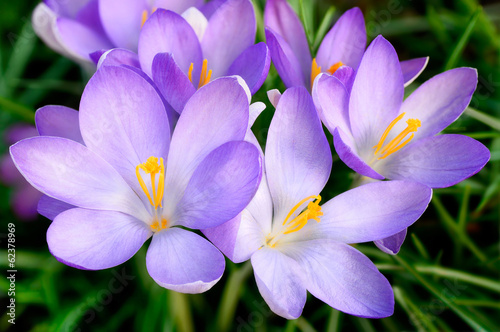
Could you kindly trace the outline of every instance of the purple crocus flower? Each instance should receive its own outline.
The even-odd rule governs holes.
[[[318,74],[323,73],[332,74],[347,82],[352,82],[354,72],[358,67],[365,50],[367,38],[363,14],[359,8],[353,8],[345,12],[326,35],[323,40],[314,59],[312,58],[303,25],[291,6],[284,0],[269,0],[265,6],[264,21],[266,28],[266,39],[274,65],[286,87],[303,86],[310,90],[314,81]],[[420,58],[401,62],[401,67],[404,74],[406,85],[410,84],[421,72],[427,64],[428,58]]]
[[[90,55],[96,51],[105,50],[117,47],[137,51],[137,44],[141,27],[150,15],[158,8],[166,9],[181,13],[194,6],[200,8],[208,15],[219,5],[221,1],[216,1],[212,4],[203,5],[203,0],[73,0],[69,1],[55,0],[45,0],[34,9],[32,21],[35,32],[46,44],[57,52],[78,61],[87,62],[91,60]]]
[[[13,192],[10,201],[13,211],[18,218],[25,221],[30,221],[36,219],[37,215],[37,205],[40,198],[41,194],[28,183],[22,176],[16,168],[12,160],[10,155],[7,154],[0,157],[0,181],[4,184],[13,188]],[[16,125],[7,130],[5,140],[8,145],[13,144],[20,140],[38,135],[36,128],[30,125]]]
[[[329,144],[324,134],[311,97],[304,87],[287,89],[281,98],[270,126],[265,151],[265,172],[256,195],[246,209],[234,219],[220,226],[202,232],[235,263],[251,259],[257,285],[261,294],[274,313],[291,320],[299,317],[305,304],[307,291],[334,308],[353,315],[375,318],[386,317],[393,313],[394,299],[390,284],[369,259],[349,244],[377,240],[396,233],[412,224],[425,210],[431,198],[431,189],[415,182],[397,181],[373,183],[345,192],[320,206],[321,198],[320,194],[330,175],[332,160]]]
[[[316,105],[325,125],[333,135],[335,148],[340,158],[352,169],[364,176],[378,180],[386,179],[415,181],[433,188],[441,188],[451,186],[477,173],[489,161],[490,154],[487,148],[479,142],[467,136],[451,134],[437,135],[460,116],[469,103],[477,84],[477,71],[471,68],[460,68],[449,70],[432,78],[420,86],[403,103],[404,81],[396,52],[390,43],[380,35],[371,43],[361,62],[350,93],[342,82],[335,77],[324,75],[318,78],[313,93]],[[397,239],[388,239],[387,251],[391,253],[397,252],[405,233],[401,233]]]
[[[79,127],[85,145],[66,138],[50,136],[37,137],[21,141],[11,147],[11,154],[18,169],[33,186],[51,198],[76,206],[57,215],[47,231],[47,239],[50,251],[59,261],[76,268],[94,270],[109,268],[122,263],[134,255],[148,238],[153,237],[145,258],[149,274],[162,287],[186,293],[200,293],[212,287],[221,277],[225,266],[224,257],[210,242],[185,228],[197,229],[216,226],[236,216],[249,202],[257,189],[261,173],[261,161],[258,150],[251,144],[243,141],[248,126],[250,94],[237,77],[221,78],[198,90],[189,101],[179,119],[172,135],[163,101],[153,86],[140,74],[127,68],[115,66],[103,66],[93,76],[83,92],[79,113]]]
[[[252,4],[249,0],[228,0],[221,5],[208,20],[200,11],[192,8],[182,16],[171,11],[157,10],[144,25],[139,40],[139,60],[142,70],[152,78],[170,105],[179,113],[189,98],[197,89],[213,79],[221,76],[238,75],[244,79],[253,94],[261,87],[267,75],[270,64],[270,56],[265,43],[254,44],[256,29],[256,24],[254,10]]]

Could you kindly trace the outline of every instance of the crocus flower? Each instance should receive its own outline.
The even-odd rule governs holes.
[[[47,45],[57,52],[78,61],[91,62],[90,54],[101,50],[105,50],[117,47],[137,51],[137,44],[141,27],[154,10],[162,8],[181,13],[193,6],[201,8],[207,15],[211,13],[216,5],[220,5],[220,1],[216,1],[212,4],[204,6],[202,0],[86,0],[65,1],[59,0],[45,0],[34,9],[32,21],[35,32]]]
[[[252,94],[258,90],[266,78],[270,64],[270,57],[267,47],[264,43],[254,44],[256,29],[256,24],[253,6],[249,0],[228,0],[221,5],[208,20],[201,12],[193,8],[189,9],[183,17],[173,12],[158,9],[147,21],[142,29],[139,41],[139,60],[142,70],[152,78],[168,102],[176,111],[180,113],[187,100],[196,90],[214,78],[231,75],[238,75],[242,77],[250,88]]]
[[[10,156],[7,154],[0,157],[0,182],[14,189],[10,198],[10,204],[15,215],[20,219],[26,221],[30,221],[36,219],[37,215],[37,205],[40,198],[41,194],[28,183],[22,176],[16,168]],[[8,145],[13,144],[20,140],[38,135],[36,128],[30,125],[15,125],[6,131],[6,135],[5,140]]]
[[[345,164],[360,174],[378,180],[386,179],[415,181],[433,188],[441,188],[451,186],[477,173],[489,161],[490,154],[487,148],[479,142],[467,136],[451,134],[437,135],[460,116],[469,103],[477,84],[477,71],[471,68],[460,68],[449,70],[432,78],[420,86],[403,103],[404,81],[396,52],[388,41],[379,36],[371,43],[361,62],[350,94],[340,80],[335,77],[325,75],[318,78],[313,93],[316,105],[325,125],[333,135],[335,149]],[[404,236],[397,241],[393,241],[390,252],[397,252]]]
[[[264,21],[266,28],[266,39],[274,65],[286,87],[303,86],[310,90],[317,75],[323,73],[333,74],[346,81],[352,81],[354,72],[358,67],[365,50],[367,37],[363,14],[359,8],[353,8],[345,12],[326,35],[320,45],[316,57],[312,58],[303,25],[291,6],[284,0],[269,0],[265,6]],[[405,81],[408,85],[417,77],[427,64],[427,58],[419,58],[401,62],[401,67],[405,77]]]
[[[223,78],[210,83],[198,91],[187,104],[172,135],[163,101],[155,89],[143,76],[132,70],[116,66],[103,66],[93,76],[83,92],[79,112],[79,126],[84,145],[70,139],[52,136],[42,136],[21,141],[11,147],[11,154],[18,169],[34,187],[54,199],[76,206],[57,215],[47,231],[48,250],[61,262],[80,269],[98,270],[115,266],[131,258],[148,238],[153,237],[146,256],[147,269],[152,278],[163,287],[181,292],[196,293],[210,289],[220,278],[225,267],[224,256],[204,238],[184,228],[198,229],[216,226],[236,216],[248,203],[257,189],[261,172],[259,152],[252,144],[242,141],[247,130],[249,114],[249,93],[236,77]]]
[[[202,232],[234,262],[241,262],[250,258],[259,291],[274,313],[289,319],[294,319],[301,315],[306,299],[307,291],[334,308],[353,315],[375,318],[385,317],[393,314],[394,298],[390,284],[369,259],[349,244],[376,240],[397,233],[411,224],[422,214],[430,201],[431,189],[415,182],[395,181],[369,184],[348,191],[324,203],[319,195],[330,175],[332,160],[329,144],[324,134],[311,97],[304,87],[296,87],[286,90],[280,100],[270,126],[265,151],[265,171],[258,192],[249,205],[239,216],[220,226]]]

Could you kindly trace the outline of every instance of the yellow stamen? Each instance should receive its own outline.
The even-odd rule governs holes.
[[[330,67],[327,71],[329,73],[333,75],[336,71],[337,70],[342,66],[345,65],[340,61],[336,63]]]
[[[379,154],[378,160],[383,159],[387,157],[393,153],[399,150],[409,143],[414,137],[414,132],[417,132],[418,128],[421,127],[421,123],[419,119],[408,119],[406,123],[409,125],[385,146],[384,145],[385,140],[393,127],[404,117],[405,113],[402,113],[391,122],[382,135],[377,145],[373,146],[375,150],[374,155],[376,156]],[[409,138],[402,142],[403,140],[409,134],[411,134]]]
[[[140,164],[136,166],[136,175],[138,179],[140,185],[148,199],[150,203],[156,210],[161,204],[164,192],[164,177],[165,169],[164,165],[163,158],[160,158],[160,162],[158,165],[158,158],[152,156],[147,159],[146,163]],[[150,195],[149,191],[140,173],[141,168],[146,174],[150,174],[152,190],[152,194]],[[158,190],[156,190],[156,174],[159,174],[158,186]]]
[[[157,232],[163,229],[166,229],[167,227],[167,221],[166,219],[162,219],[160,225],[159,221],[156,221],[151,224],[150,227],[152,231]]]
[[[315,57],[312,61],[311,72],[311,90],[313,85],[315,79],[321,72],[321,67],[317,65],[316,59]]]
[[[207,74],[208,64],[208,60],[204,58],[202,65],[202,66],[199,83],[198,85],[198,89],[210,82],[212,71],[213,70],[209,69]],[[192,82],[192,74],[194,66],[194,63],[191,63],[191,64],[188,71],[188,77],[191,82]]]
[[[158,8],[153,8],[150,14],[148,16],[148,12],[147,10],[143,10],[142,14],[141,23],[141,30],[144,25],[146,21],[157,9]]]

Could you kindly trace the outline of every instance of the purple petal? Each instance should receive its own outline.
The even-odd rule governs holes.
[[[374,242],[379,249],[388,254],[395,255],[398,253],[405,239],[407,233],[407,229],[404,230],[396,234],[386,238],[380,240],[374,241]]]
[[[422,125],[415,134],[414,140],[435,135],[444,129],[458,118],[463,112],[469,103],[476,88],[478,79],[476,70],[472,68],[457,68],[445,72],[435,76],[423,84],[406,99],[401,108],[401,112],[406,112],[405,118],[400,121],[393,129],[393,132],[398,133],[406,127],[405,119],[410,117],[419,119]]]
[[[21,124],[15,124],[17,125],[10,126],[6,131],[5,135],[5,139],[7,144],[13,144],[23,139],[38,136],[38,132],[36,128],[35,127],[31,125]]]
[[[189,98],[197,91],[184,72],[177,65],[171,53],[158,53],[153,60],[152,75],[153,79],[158,88],[161,92],[163,96],[176,112],[180,114]]]
[[[385,176],[383,176],[378,173],[370,166],[363,161],[357,153],[353,142],[351,138],[341,130],[338,128],[336,128],[333,133],[334,145],[335,150],[339,156],[340,159],[349,167],[358,173],[365,176],[370,177],[374,179],[383,180]]]
[[[76,208],[65,211],[58,215],[51,224],[47,232],[47,240],[50,252],[60,261],[70,266],[82,269],[95,270],[105,269],[116,266],[130,259],[142,246],[152,233],[151,229],[144,223],[128,215],[112,211],[99,211]]]
[[[302,276],[303,272],[297,262],[280,252],[273,249],[263,248],[252,255],[251,260],[257,285],[260,293],[273,312],[287,319],[297,319],[301,314],[307,298],[307,293]]]
[[[14,190],[13,195],[11,199],[11,205],[14,212],[17,217],[22,220],[27,221],[35,220],[38,216],[37,209],[37,205],[40,198],[43,194],[38,191],[25,181],[23,179],[23,183]]]
[[[208,24],[208,21],[201,11],[194,7],[190,7],[189,9],[183,12],[181,16],[189,23],[195,32],[199,40],[202,40],[204,34]]]
[[[148,6],[147,1],[141,0],[99,0],[99,11],[104,28],[112,42],[117,47],[128,49],[132,51],[137,51],[137,44],[141,30],[141,26],[142,14],[145,9],[150,16],[151,8]]]
[[[294,248],[287,249],[287,254],[298,262],[306,274],[304,279],[307,290],[316,297],[336,309],[351,315],[369,318],[382,318],[392,315],[394,308],[394,296],[391,286],[387,280],[367,257],[349,245],[329,240],[322,239],[296,243]]]
[[[60,16],[71,17],[69,18],[74,18],[83,7],[89,3],[89,0],[75,0],[71,1],[63,0],[44,0],[44,3],[56,13]]]
[[[210,18],[222,4],[223,4],[228,0],[212,0],[210,1],[205,3],[201,6],[199,7],[201,12],[203,13],[205,17]]]
[[[178,205],[176,216],[170,219],[172,223],[177,223],[192,229],[201,229],[215,227],[237,216],[248,204],[255,194],[259,185],[261,177],[262,161],[258,150],[250,143],[242,141],[232,141],[224,144],[210,153],[199,165],[192,176],[181,200]]]
[[[225,265],[225,261],[223,255],[209,242],[195,233],[179,228],[169,228],[154,235],[150,246],[147,252],[146,261],[147,269],[152,278],[161,286],[165,288],[184,293],[201,293],[206,291],[212,287],[221,277],[224,271]]]
[[[405,87],[412,83],[423,71],[427,65],[430,57],[424,57],[403,61],[400,62],[401,67],[405,84]]]
[[[10,147],[11,155],[17,167],[30,184],[38,190],[47,195],[73,205],[89,209],[119,211],[132,215],[140,219],[147,217],[148,215],[142,202],[137,195],[126,183],[116,170],[111,167],[107,162],[84,146],[74,141],[58,137],[45,136],[26,139]]]
[[[229,68],[226,75],[238,75],[242,77],[250,88],[252,95],[257,92],[264,82],[268,74],[271,59],[269,51],[265,43],[262,42],[249,47],[239,55]]]
[[[350,132],[349,113],[348,107],[349,99],[349,94],[344,85],[340,80],[333,76],[322,74],[321,73],[313,87],[312,95],[320,118],[330,132],[333,133],[336,127],[340,127],[341,130],[345,132]]]
[[[433,188],[441,188],[451,186],[475,174],[481,170],[490,158],[490,152],[483,144],[469,137],[461,135],[447,134],[423,139],[400,150],[389,160],[382,167],[381,171],[387,178],[394,179],[406,179],[422,183]]]
[[[142,192],[136,173],[136,166],[144,162],[151,156],[166,159],[168,152],[170,140],[170,134],[168,117],[162,100],[153,86],[145,79],[134,71],[125,67],[105,66],[99,69],[90,80],[83,93],[80,105],[80,128],[86,146],[111,164],[124,178],[131,187],[137,192]]]
[[[0,179],[3,184],[11,186],[17,183],[22,183],[24,180],[22,176],[17,169],[10,155],[1,155],[0,162]]]
[[[295,87],[285,91],[280,100],[269,129],[265,153],[265,162],[269,187],[274,203],[274,220],[284,220],[289,211],[300,201],[309,196],[319,194],[329,177],[332,163],[331,151],[315,109],[312,99],[307,90],[302,87]]]
[[[307,39],[305,33],[304,29],[300,20],[286,0],[269,0],[266,5],[264,15],[264,25],[280,35],[285,42],[289,45],[290,50],[294,55],[299,63],[299,67],[293,67],[297,70],[301,68],[300,72],[305,76],[304,83],[310,85],[310,80],[309,76],[311,71],[312,60]],[[276,62],[275,57],[275,53],[271,48],[271,52],[273,59],[273,63]],[[291,87],[293,85],[289,85],[285,83],[286,87]],[[279,71],[280,75],[283,79],[283,74]],[[268,40],[267,33],[265,38]],[[287,57],[290,58],[290,57],[287,53]]]
[[[345,12],[338,20],[324,38],[317,52],[317,64],[325,71],[333,65],[340,62],[357,70],[366,47],[366,29],[363,15],[360,9],[356,7]]]
[[[308,75],[302,73],[299,61],[286,41],[279,35],[267,27],[265,31],[266,35],[266,41],[271,55],[272,61],[278,73],[286,87],[288,88],[296,86],[310,87],[304,82],[308,82],[311,79],[303,77]]]
[[[355,72],[353,68],[346,66],[342,66],[338,69],[337,69],[333,75],[331,75],[335,77],[343,83],[346,89],[349,93],[350,95],[352,88],[352,84],[353,86],[355,76]]]
[[[179,119],[172,137],[171,147],[166,168],[164,205],[168,205],[172,211],[181,198],[191,176],[202,160],[213,150],[226,142],[243,139],[247,130],[249,114],[249,102],[247,94],[236,77],[218,78],[199,89],[188,101]]]
[[[278,89],[273,89],[266,92],[270,103],[276,108],[280,99],[282,94],[281,93]]]
[[[98,68],[104,65],[113,66],[128,65],[126,66],[134,67],[140,69],[140,65],[137,54],[131,51],[124,49],[113,49],[106,52],[100,56],[97,66]]]
[[[203,57],[200,44],[196,35],[193,29],[186,20],[176,13],[159,9],[153,14],[143,26],[139,41],[139,59],[141,64],[142,70],[151,77],[153,58],[159,53],[172,53],[177,64],[184,73],[188,73],[189,67],[193,62],[193,82],[197,87],[201,70]],[[211,69],[211,62],[207,64]]]
[[[100,35],[88,27],[76,21],[65,18],[57,18],[57,27],[62,43],[64,43],[64,47],[69,49],[72,53],[76,53],[79,56],[87,60],[91,60],[89,54],[102,49],[110,49],[112,46],[105,36]]]
[[[99,3],[98,5],[99,0],[90,0],[79,10],[75,17],[75,20],[84,25],[90,28],[98,34],[107,40],[110,45],[111,41],[107,38],[107,35],[102,24],[99,12]]]
[[[201,42],[204,57],[208,60],[208,67],[213,70],[212,77],[219,77],[225,75],[229,67],[245,49],[254,44],[256,29],[256,23],[254,11],[252,3],[248,0],[228,0],[218,8],[209,20],[208,25]]]
[[[405,229],[415,222],[427,208],[433,192],[429,187],[415,182],[403,181],[385,181],[381,182],[371,183],[352,189],[333,198],[322,206],[323,215],[320,223],[313,223],[310,228],[314,233],[314,237],[321,238],[328,238],[349,244],[379,240],[395,234]]]
[[[353,135],[357,146],[363,150],[372,150],[372,146],[378,141],[389,124],[397,115],[403,99],[404,89],[404,85],[402,72],[396,52],[393,47],[387,40],[379,35],[371,44],[365,53],[358,70],[353,84],[349,106],[350,112],[350,121]],[[359,151],[362,153],[367,151]]]
[[[76,110],[63,106],[49,105],[38,109],[35,115],[35,121],[37,126],[38,132],[40,136],[53,136],[66,138],[77,142],[83,144],[83,139],[80,132],[79,121],[79,114]]]
[[[188,9],[190,7],[199,7],[203,4],[204,0],[156,0],[155,2],[155,6],[153,7],[160,8],[170,10],[177,13],[181,13]]]
[[[38,213],[50,220],[54,220],[59,214],[65,211],[70,209],[75,208],[75,206],[50,197],[46,195],[42,195],[38,202],[38,206],[37,207]]]

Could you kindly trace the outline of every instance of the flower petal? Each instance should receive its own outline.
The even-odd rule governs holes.
[[[201,11],[194,7],[191,7],[186,10],[181,15],[191,26],[195,32],[199,40],[202,40],[204,34],[207,26],[208,25],[208,21]],[[179,13],[181,11],[175,11]]]
[[[139,193],[143,192],[137,179],[136,166],[146,162],[148,158],[152,156],[166,159],[168,152],[170,140],[169,122],[163,101],[153,86],[142,76],[129,68],[112,66],[104,66],[99,69],[90,80],[83,93],[80,105],[80,128],[86,146],[107,161],[122,175],[129,185]]]
[[[347,191],[339,195],[322,205],[323,216],[320,223],[312,223],[310,229],[314,238],[327,238],[350,244],[384,239],[405,229],[415,222],[427,208],[433,192],[429,187],[415,182],[405,181],[385,181],[381,182],[371,183]]]
[[[304,81],[306,85],[310,85],[310,77],[312,60],[307,39],[304,29],[300,20],[286,0],[268,0],[264,12],[264,23],[265,27],[270,28],[275,34],[279,34],[289,47],[294,56],[298,62],[299,66],[293,68],[298,71],[305,77]],[[275,53],[271,48],[271,53],[273,57],[273,63],[276,62],[275,57]],[[285,82],[286,87],[290,87],[293,85],[289,85]],[[280,75],[283,79],[283,74],[279,71]],[[289,53],[286,57],[290,58]],[[267,32],[266,39],[268,39]]]
[[[151,229],[144,223],[131,216],[116,211],[100,211],[75,208],[66,211],[58,215],[51,224],[47,232],[47,240],[50,252],[61,262],[73,267],[90,270],[99,270],[116,266],[130,259],[142,246],[152,233]]]
[[[140,69],[140,65],[137,54],[131,51],[124,49],[115,48],[108,51],[104,53],[100,56],[97,65],[97,69],[104,65],[108,65],[115,66],[125,65],[136,68]]]
[[[422,125],[415,134],[413,140],[426,137],[432,136],[440,132],[453,122],[463,113],[470,101],[475,90],[478,81],[476,69],[470,68],[456,68],[437,75],[424,83],[406,99],[401,108],[401,112],[406,112],[405,116],[393,129],[394,132],[399,132],[406,127],[405,118],[417,118],[421,121]]]
[[[333,133],[336,127],[340,127],[340,129],[346,133],[350,133],[349,112],[348,108],[349,98],[349,94],[344,85],[340,80],[333,76],[322,74],[320,74],[313,88],[312,94],[314,102],[320,118],[329,131]]]
[[[265,110],[266,106],[263,102],[256,102],[249,105],[249,123],[248,127],[249,131],[250,129],[253,125],[255,121],[262,112],[263,111]]]
[[[366,47],[366,29],[363,15],[360,9],[356,7],[345,12],[338,20],[329,32],[325,36],[317,52],[317,63],[325,71],[333,65],[340,62],[357,70]]]
[[[374,241],[374,242],[379,249],[388,254],[395,255],[398,253],[405,239],[407,233],[407,229],[404,230],[396,234],[386,238],[379,240]]]
[[[147,252],[146,261],[147,269],[152,278],[161,286],[165,288],[184,293],[201,293],[210,289],[222,276],[225,266],[225,261],[223,255],[209,242],[195,233],[179,228],[169,228],[154,235],[150,246]]]
[[[276,250],[267,248],[263,248],[252,255],[251,260],[257,285],[260,293],[273,312],[287,319],[297,319],[301,314],[307,298],[307,294],[302,277],[303,272],[297,262]]]
[[[423,71],[427,65],[430,57],[423,57],[421,58],[417,58],[400,62],[401,67],[405,84],[405,87],[411,84]]]
[[[372,147],[379,139],[389,124],[397,115],[403,100],[404,88],[403,76],[397,54],[392,45],[382,36],[378,36],[370,45],[364,55],[358,70],[353,84],[349,106],[349,112],[352,133],[361,156],[372,151]],[[380,83],[383,77],[383,84]]]
[[[258,150],[250,143],[242,141],[232,141],[224,144],[212,151],[199,165],[192,176],[182,198],[177,207],[175,215],[169,220],[192,229],[201,229],[215,227],[237,216],[248,204],[255,194],[261,180],[262,161]]]
[[[47,195],[73,205],[89,209],[119,211],[135,216],[139,219],[143,219],[147,214],[144,205],[137,195],[127,184],[115,169],[110,166],[107,162],[84,146],[74,141],[58,137],[45,136],[25,139],[10,147],[11,155],[18,169],[33,187]]]
[[[306,75],[302,73],[299,61],[286,41],[278,34],[277,34],[267,27],[265,31],[266,35],[266,42],[270,52],[273,64],[286,87],[288,88],[296,86],[300,86],[309,87],[306,82],[310,80],[305,78]]]
[[[186,103],[192,95],[197,91],[184,72],[177,65],[171,53],[159,53],[154,57],[152,68],[152,76],[155,83],[165,99],[177,113],[181,113]]]
[[[226,142],[243,139],[247,130],[249,114],[249,101],[245,90],[240,84],[237,77],[226,77],[217,79],[199,89],[188,101],[179,119],[173,134],[171,146],[166,167],[164,206],[166,210],[173,210],[181,198],[188,183],[194,171],[205,157],[213,150]]]
[[[75,110],[64,106],[48,105],[50,106],[45,106],[37,110],[35,114],[35,120],[40,136],[53,136],[67,138],[83,144],[83,139],[80,132],[79,121],[79,113]]]
[[[280,99],[282,94],[281,93],[278,89],[273,89],[266,92],[270,103],[276,108]]]
[[[312,99],[307,90],[301,86],[286,90],[280,99],[274,116],[271,122],[265,150],[265,163],[269,188],[273,199],[275,220],[284,220],[289,211],[300,201],[306,197],[319,194],[329,177],[332,163],[331,151],[315,109]]]
[[[212,69],[212,77],[216,78],[225,75],[229,67],[238,57],[247,48],[254,44],[256,29],[256,23],[254,10],[251,1],[247,0],[226,0],[215,12],[209,20],[205,33],[201,42],[204,58],[207,59],[209,68]]]
[[[192,62],[193,64],[193,82],[197,87],[201,70],[203,58],[200,44],[195,32],[189,23],[179,15],[173,12],[158,9],[146,22],[143,26],[139,40],[139,58],[142,70],[151,77],[153,60],[157,53],[172,53],[177,64],[182,71],[187,74]]]
[[[190,7],[199,7],[203,4],[203,0],[155,0],[155,7],[157,8],[161,8],[173,11],[177,13],[181,13],[185,11]]]
[[[50,220],[54,220],[59,214],[65,211],[77,207],[75,206],[53,198],[46,195],[42,195],[38,202],[37,209],[38,213]]]
[[[227,71],[226,75],[238,75],[242,77],[249,86],[252,95],[257,92],[264,82],[268,74],[271,60],[269,51],[265,43],[261,42],[261,43],[256,44],[249,47],[241,53],[231,65]]]
[[[349,245],[329,240],[322,239],[301,242],[297,243],[285,253],[297,261],[304,271],[306,288],[314,296],[336,309],[355,316],[370,318],[381,318],[391,316],[394,310],[394,296],[391,286],[387,280],[367,257]]]
[[[481,170],[490,158],[490,152],[483,144],[467,136],[451,134],[447,134],[423,139],[402,149],[383,165],[381,171],[387,178],[394,179],[402,179],[416,181],[433,188],[441,188],[451,186],[475,174]]]
[[[38,214],[37,211],[37,204],[40,198],[43,194],[37,190],[33,188],[30,184],[23,180],[23,183],[14,188],[13,194],[10,200],[12,209],[17,217],[21,220],[29,221],[37,219]]]

